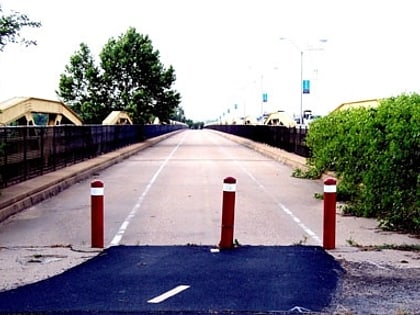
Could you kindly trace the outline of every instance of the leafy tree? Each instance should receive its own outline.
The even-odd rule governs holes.
[[[122,35],[117,39],[111,38],[105,46],[100,54],[105,90],[108,91],[108,98],[112,108],[116,110],[125,110],[131,114],[134,123],[143,123],[150,122],[154,117],[158,117],[161,122],[168,122],[173,111],[180,104],[180,94],[170,88],[175,81],[175,71],[171,65],[167,70],[160,61],[159,51],[153,49],[152,43],[148,36],[144,36],[136,32],[135,28],[130,28],[126,33]]]
[[[79,50],[70,58],[70,64],[65,66],[65,73],[60,75],[59,88],[59,92],[56,92],[59,96],[68,105],[81,117],[85,124],[101,123],[111,111],[106,102],[102,84],[102,79],[100,74],[100,70],[96,66],[90,50],[86,44],[82,43]]]
[[[12,11],[10,15],[4,15],[0,4],[0,51],[3,51],[5,47],[8,43],[19,43],[23,44],[27,47],[31,45],[35,45],[37,44],[35,40],[30,40],[26,39],[21,36],[21,30],[26,27],[33,28],[37,28],[41,27],[41,23],[37,22],[31,21],[27,15]]]
[[[186,123],[187,119],[186,120],[184,109],[180,106],[173,111],[170,117],[170,119],[176,121],[184,123]]]
[[[180,102],[180,94],[171,88],[175,80],[175,72],[172,66],[166,69],[160,61],[159,52],[153,49],[151,40],[146,36],[138,34],[134,28],[131,28],[117,39],[111,38],[103,48],[100,54],[100,67],[95,66],[95,62],[87,45],[81,43],[80,48],[70,59],[70,64],[65,67],[65,72],[60,78],[58,96],[78,113],[86,123],[100,123],[112,110],[121,110],[129,113],[134,123],[140,124],[152,122],[157,116],[161,122],[168,122],[177,110]]]

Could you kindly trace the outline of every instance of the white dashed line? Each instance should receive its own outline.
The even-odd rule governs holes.
[[[164,293],[147,301],[149,303],[155,304],[160,303],[173,296],[191,287],[188,285],[180,285],[176,287],[175,288]]]
[[[111,241],[109,246],[117,246],[120,244],[121,240],[127,229],[131,221],[135,216],[140,208],[146,196],[156,180],[159,175],[163,169],[184,141],[186,136],[186,133],[184,136],[175,148],[171,152],[165,160],[161,165],[147,185],[145,189],[141,195],[138,199],[137,202],[124,221],[120,227],[118,231]]]

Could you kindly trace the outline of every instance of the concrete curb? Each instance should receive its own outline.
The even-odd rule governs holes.
[[[210,129],[207,129],[220,135],[235,142],[243,145],[268,157],[275,160],[294,168],[300,168],[304,170],[308,170],[308,166],[306,164],[306,158],[297,155],[286,151],[279,148],[273,147],[266,144],[255,142],[251,140],[245,138],[222,132]]]
[[[243,145],[268,157],[274,160],[278,161],[295,169],[300,169],[307,172],[310,168],[306,163],[306,158],[286,151],[282,149],[270,146],[266,144],[255,142],[251,140],[219,131],[208,129],[221,135],[226,138]],[[336,176],[333,172],[329,172],[321,175],[320,180],[324,181],[325,179],[333,177],[336,178]]]

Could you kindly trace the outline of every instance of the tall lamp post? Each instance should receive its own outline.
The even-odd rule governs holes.
[[[279,39],[283,41],[285,40],[289,41],[300,53],[300,107],[299,122],[301,126],[303,123],[303,96],[304,92],[303,81],[303,60],[304,50],[299,47],[295,42],[288,38],[282,37]],[[326,39],[320,39],[319,42],[324,43],[328,42],[327,41]],[[307,49],[310,50],[323,50],[321,49]]]

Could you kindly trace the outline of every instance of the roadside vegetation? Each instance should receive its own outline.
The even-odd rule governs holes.
[[[295,171],[293,176],[308,178],[318,178],[324,173],[333,172],[338,179],[337,192],[337,199],[345,202],[344,213],[359,216],[377,218],[382,228],[392,230],[420,234],[420,95],[413,93],[390,98],[382,100],[377,108],[358,108],[334,112],[313,122],[310,127],[306,140],[306,144],[311,151],[311,156],[307,161],[309,171]]]
[[[157,117],[161,123],[168,123],[170,119],[185,122],[184,111],[180,106],[181,96],[173,87],[176,79],[174,67],[170,66],[166,67],[160,60],[160,52],[155,49],[149,36],[138,33],[135,28],[131,27],[117,38],[110,38],[99,53],[100,63],[96,62],[87,43],[81,43],[79,49],[70,58],[69,64],[65,66],[65,72],[60,76],[59,89],[57,93],[61,100],[68,105],[81,117],[85,124],[100,124],[111,111],[126,111],[135,124],[153,123]]]
[[[22,31],[23,31],[29,28],[39,28],[43,25],[40,22],[31,20],[26,14],[20,13],[15,11],[4,13],[2,7],[0,3],[0,52],[4,51],[7,45],[12,44],[21,44],[27,47],[33,45],[37,45],[37,40],[28,39],[22,36]],[[0,154],[2,154],[4,147],[3,141],[0,145]]]
[[[9,44],[22,44],[27,47],[31,45],[37,45],[37,40],[28,39],[22,36],[22,31],[23,31],[29,28],[41,28],[41,23],[37,21],[33,21],[25,14],[13,11],[12,12],[4,13],[0,3],[0,52],[4,51],[5,47]]]

